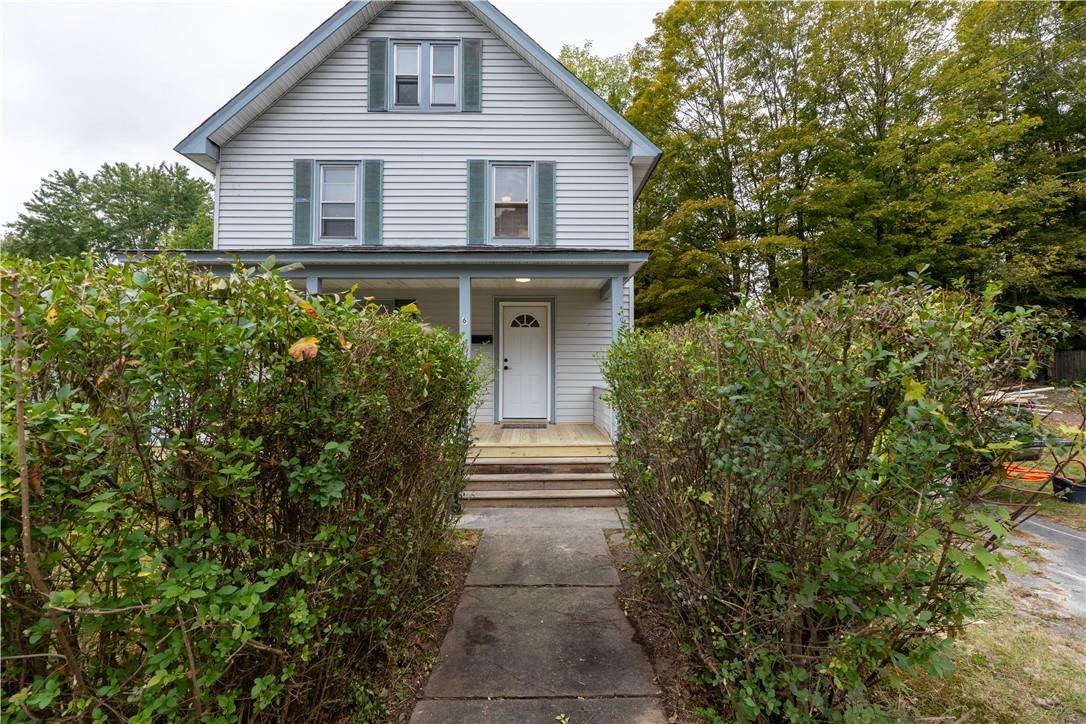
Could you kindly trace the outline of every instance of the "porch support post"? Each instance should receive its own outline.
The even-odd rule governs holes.
[[[320,294],[320,278],[316,276],[306,276],[306,290],[308,295],[314,296]]]
[[[470,356],[471,346],[471,277],[466,275],[459,276],[459,297],[458,306],[459,332],[464,341],[466,351]]]
[[[610,283],[610,294],[612,326],[612,340],[617,339],[622,322],[623,304],[624,299],[623,286],[623,277],[620,275],[611,276]]]

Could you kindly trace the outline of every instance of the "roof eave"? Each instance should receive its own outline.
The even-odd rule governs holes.
[[[621,140],[627,144],[632,156],[655,156],[661,153],[660,149],[617,111],[608,104],[511,20],[487,0],[471,0],[465,4],[494,29],[499,30],[511,41],[513,46],[522,48],[530,57],[538,62],[566,86],[568,90],[582,100],[626,138]]]
[[[207,168],[201,161],[205,156],[214,158],[217,163],[218,147],[211,139],[212,134],[243,108],[255,99],[287,71],[320,45],[359,12],[369,4],[371,0],[348,0],[348,2],[221,107],[185,137],[174,149],[197,163]],[[206,150],[214,146],[213,156]]]

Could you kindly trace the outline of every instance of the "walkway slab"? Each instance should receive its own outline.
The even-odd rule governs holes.
[[[510,528],[518,530],[525,530],[535,528],[553,529],[560,528],[584,528],[597,530],[623,527],[617,508],[608,507],[576,508],[534,507],[536,508],[476,508],[462,514],[457,524],[462,529],[485,529]]]
[[[656,724],[666,721],[666,716],[658,700],[653,698],[638,697],[632,698],[589,699],[505,699],[483,700],[423,700],[418,703],[411,720],[413,724],[508,724],[513,721],[519,724],[555,724],[563,714],[571,724],[595,723]]]
[[[637,724],[665,724],[667,720],[651,666],[618,602],[619,578],[602,531],[623,527],[618,508],[495,508],[473,510],[461,516],[459,527],[483,529],[482,539],[467,577],[465,588],[421,699],[414,708],[411,724],[507,724],[551,724],[556,721]]]
[[[614,588],[470,587],[465,590],[424,693],[425,698],[489,698],[652,696],[657,694],[652,669],[642,649],[633,641],[634,632],[617,604]]]
[[[557,535],[553,530],[533,529],[499,529],[487,531],[483,537],[466,580],[467,586],[535,585],[618,586],[619,579],[601,529],[564,529]]]

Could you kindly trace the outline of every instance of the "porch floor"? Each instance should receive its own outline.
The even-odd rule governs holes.
[[[470,454],[482,457],[536,458],[549,457],[612,457],[615,451],[608,436],[591,423],[568,423],[548,424],[546,428],[534,429],[503,428],[500,424],[482,423],[474,427],[475,444]]]

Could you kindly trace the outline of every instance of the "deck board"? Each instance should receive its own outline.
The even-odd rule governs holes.
[[[559,423],[549,425],[544,429],[503,429],[500,425],[488,424],[477,424],[474,430],[475,442],[470,454],[485,457],[609,457],[615,454],[609,437],[590,423]]]
[[[549,425],[544,429],[507,429],[495,424],[480,424],[475,426],[476,446],[481,447],[501,446],[506,447],[535,446],[569,446],[590,445],[610,447],[611,443],[608,437],[591,423],[559,423]]]

